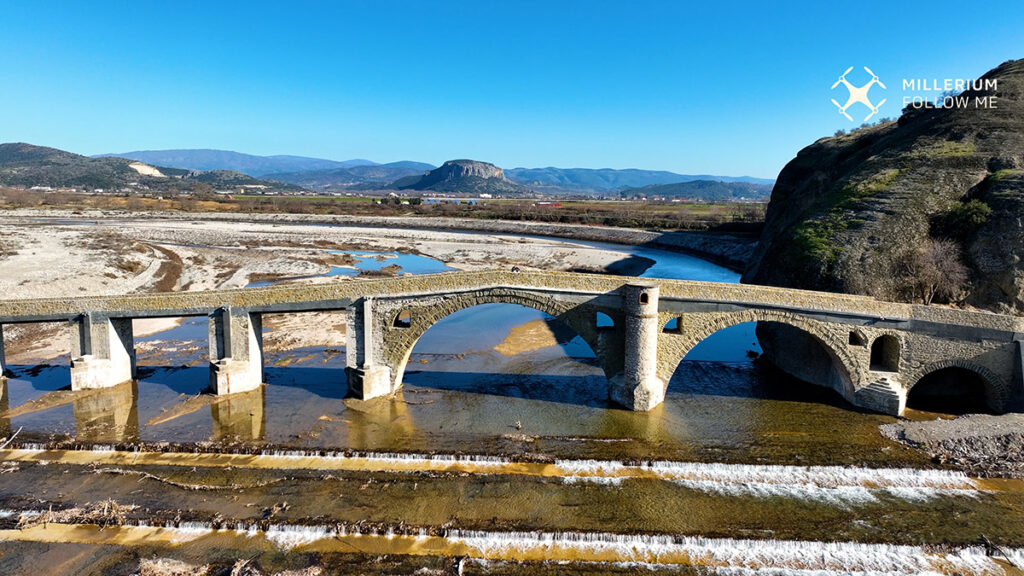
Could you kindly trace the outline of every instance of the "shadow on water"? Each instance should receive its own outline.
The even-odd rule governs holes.
[[[450,391],[465,394],[473,394],[562,403],[595,408],[615,408],[609,401],[607,380],[603,374],[580,376],[549,374],[517,374],[458,372],[420,372],[406,372],[406,383],[419,388]]]
[[[346,374],[343,368],[336,367],[316,368],[297,366],[299,367],[270,367],[264,368],[264,380],[267,384],[276,388],[280,387],[299,388],[321,398],[341,400],[346,396],[347,389]]]
[[[833,390],[797,379],[766,361],[761,360],[744,363],[691,360],[684,360],[672,376],[667,388],[667,394],[692,395],[774,400],[789,402],[816,403],[853,410],[858,410]]]
[[[208,367],[204,366],[140,366],[137,371],[137,380],[151,385],[158,385],[178,394],[195,394],[209,390],[210,380]]]

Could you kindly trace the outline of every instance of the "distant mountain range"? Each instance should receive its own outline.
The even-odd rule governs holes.
[[[509,179],[538,190],[548,189],[568,191],[591,191],[604,192],[620,190],[626,188],[694,181],[743,182],[769,185],[773,184],[774,180],[742,176],[736,177],[705,175],[687,175],[664,171],[629,169],[608,169],[562,168],[549,167],[545,168],[514,168],[505,171]]]
[[[314,190],[334,191],[362,189],[377,189],[386,188],[391,183],[402,178],[421,175],[435,168],[430,164],[408,161],[402,161],[386,164],[372,164],[322,170],[314,170],[267,174],[268,178],[290,183]]]
[[[156,165],[193,170],[235,170],[252,176],[277,180],[314,190],[329,191],[381,189],[391,189],[391,184],[406,177],[423,175],[436,167],[423,162],[403,161],[381,164],[363,159],[341,161],[293,156],[257,156],[228,151],[196,149],[141,151],[102,155],[129,158]],[[775,181],[769,179],[741,176],[691,175],[662,171],[631,169],[545,168],[513,168],[504,171],[504,177],[511,182],[542,192],[580,194],[584,195],[613,193],[628,188],[696,181],[735,182],[770,185]]]
[[[239,190],[245,187],[276,192],[291,192],[299,190],[297,186],[274,181],[256,179],[237,171],[225,170],[200,171],[153,165],[130,159],[115,157],[92,158],[57,149],[22,143],[0,144],[0,185],[11,186],[116,190],[124,189],[165,191],[173,189],[188,191],[198,182],[205,183],[218,190]]]
[[[704,180],[695,180],[668,184],[658,184],[622,190],[619,194],[624,198],[670,199],[693,200],[716,202],[751,201],[764,201],[770,197],[773,185],[745,182],[727,182]]]
[[[189,170],[233,170],[255,177],[262,177],[269,174],[336,169],[345,169],[360,166],[372,166],[377,164],[369,160],[357,159],[338,161],[289,155],[259,156],[223,150],[203,149],[181,149],[177,150],[152,150],[98,155],[93,158],[110,157],[128,158],[149,164]]]
[[[364,159],[340,161],[294,156],[257,156],[221,150],[180,150],[146,151],[88,157],[52,148],[22,143],[0,144],[0,185],[11,186],[118,190],[189,191],[199,182],[210,184],[215,190],[282,193],[304,190],[335,192],[374,191],[416,191],[466,195],[533,196],[540,194],[728,201],[765,199],[770,195],[772,181],[758,178],[676,174],[668,171],[595,169],[516,168],[505,171],[495,165],[474,160],[451,160],[437,168],[427,163],[404,161],[380,164]]]

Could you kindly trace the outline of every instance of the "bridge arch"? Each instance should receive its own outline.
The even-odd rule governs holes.
[[[996,413],[1004,413],[1010,396],[1010,389],[1006,381],[991,370],[985,367],[967,360],[948,358],[926,365],[915,372],[909,380],[910,384],[906,388],[907,397],[909,402],[911,391],[929,377],[950,369],[959,369],[973,374],[982,383],[985,403],[989,409]]]
[[[393,390],[401,385],[410,356],[420,338],[432,327],[443,319],[459,311],[485,304],[511,304],[533,309],[547,314],[562,322],[583,339],[593,352],[606,377],[610,378],[622,371],[622,353],[615,353],[622,346],[624,317],[620,310],[591,304],[576,304],[545,295],[505,289],[491,289],[447,296],[427,302],[414,301],[397,303],[398,307],[384,315],[383,359],[386,364],[393,367],[392,380]],[[598,312],[612,319],[614,327],[597,327]],[[409,314],[404,326],[395,326],[393,321],[400,310]]]
[[[829,329],[825,323],[797,314],[769,309],[751,308],[742,311],[722,313],[694,314],[703,318],[695,322],[683,315],[678,322],[679,329],[674,333],[664,332],[660,335],[663,340],[675,339],[678,344],[664,347],[671,350],[661,364],[659,374],[666,384],[692,349],[716,332],[742,323],[755,322],[776,323],[795,328],[812,338],[827,355],[842,381],[833,388],[852,403],[857,386],[860,363],[850,351],[847,330],[840,335]]]

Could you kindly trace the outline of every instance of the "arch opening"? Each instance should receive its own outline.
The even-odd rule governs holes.
[[[676,317],[673,317],[666,322],[661,330],[666,333],[681,333],[680,324],[680,318]]]
[[[411,328],[411,313],[407,310],[402,310],[396,314],[391,325],[396,328]]]
[[[669,390],[715,395],[794,400],[809,400],[838,405],[853,394],[849,370],[830,344],[806,328],[775,320],[748,321],[722,327],[704,338],[690,349],[671,377]],[[746,320],[751,315],[741,315],[738,320]]]
[[[430,325],[410,347],[397,376],[406,387],[442,389],[458,394],[469,393],[600,406],[607,405],[607,379],[594,349],[568,322],[529,306],[509,303],[483,303],[458,310]]]
[[[972,370],[958,366],[952,366],[931,371],[915,383],[908,393],[907,408],[926,412],[950,415],[960,415],[972,413],[997,413],[998,407],[992,405],[991,384],[983,376]]]
[[[614,329],[615,325],[614,320],[608,314],[598,311],[595,315],[595,322],[596,326],[599,330],[610,329]]]
[[[873,371],[899,372],[900,352],[900,340],[894,336],[885,334],[875,339],[871,346],[870,359],[870,369]]]

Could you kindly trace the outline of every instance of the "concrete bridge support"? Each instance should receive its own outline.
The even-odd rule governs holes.
[[[6,378],[6,370],[4,344],[3,329],[3,325],[0,325],[0,382],[3,382]]]
[[[209,318],[210,374],[210,386],[219,395],[250,391],[259,387],[263,383],[262,360],[262,319],[260,314],[225,307],[217,310]]]
[[[355,397],[363,400],[389,395],[392,391],[392,368],[384,364],[381,357],[382,339],[383,335],[376,332],[374,328],[373,299],[368,297],[359,300],[348,310],[346,356],[346,369],[349,393]]]
[[[623,309],[626,318],[625,325],[624,371],[622,375],[612,378],[609,384],[609,392],[611,400],[627,408],[637,411],[648,411],[663,402],[666,384],[657,377],[658,338],[660,331],[658,316],[659,289],[657,285],[630,284],[622,287]]]
[[[111,387],[134,379],[136,374],[136,355],[134,350],[132,320],[128,318],[95,318],[89,314],[83,314],[71,320],[71,380],[72,390],[79,390]]]

